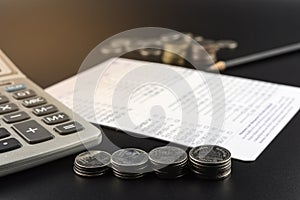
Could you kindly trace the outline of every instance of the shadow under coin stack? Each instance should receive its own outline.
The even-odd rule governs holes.
[[[219,180],[223,179],[227,177],[231,174],[231,153],[226,149],[222,147],[213,145],[202,145],[204,146],[199,146],[191,149],[189,153],[190,167],[191,170],[197,175],[201,178],[212,180]]]
[[[148,169],[148,155],[145,151],[138,149],[132,148],[128,148],[126,149],[121,149],[113,153],[111,157],[111,162],[112,170],[115,176],[119,178],[126,179],[134,179],[139,178],[144,176]]]
[[[101,175],[105,173],[110,169],[109,165],[110,165],[111,156],[109,153],[102,151],[88,151],[80,154],[75,158],[74,167],[73,166],[74,171],[77,175],[90,177],[97,176]]]
[[[151,161],[152,167],[152,168],[157,176],[161,178],[178,178],[184,176],[186,172],[186,168],[188,160],[188,157],[185,151],[179,148],[170,146],[165,146],[163,147],[159,147],[152,150],[149,154],[149,160]]]

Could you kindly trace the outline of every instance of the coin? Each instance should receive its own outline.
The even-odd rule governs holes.
[[[134,179],[141,178],[146,175],[144,174],[146,173],[121,173],[117,171],[113,170],[113,174],[118,178],[125,179]]]
[[[101,175],[105,173],[109,170],[110,161],[112,156],[108,153],[103,151],[88,151],[80,154],[75,158],[73,169],[76,174],[83,176],[97,176]]]
[[[107,170],[99,171],[92,172],[84,171],[80,169],[79,169],[75,166],[73,166],[73,170],[77,175],[90,177],[95,176],[99,176],[104,174],[110,169],[108,168]]]
[[[165,173],[166,174],[162,173],[156,173],[158,172],[155,173],[158,178],[165,179],[174,179],[183,177],[186,173],[173,173],[175,174]]]
[[[116,177],[123,178],[131,179],[135,178],[139,178],[146,173],[148,165],[148,154],[144,151],[139,149],[133,148],[128,148],[126,149],[121,149],[113,153],[111,157],[111,161],[113,172]]]
[[[223,179],[227,177],[231,174],[231,153],[226,149],[222,147],[214,145],[202,145],[204,146],[199,146],[191,149],[189,153],[190,166],[190,170],[196,174],[199,177],[206,179],[214,180],[218,180]]]
[[[231,159],[231,153],[226,149],[222,147],[213,145],[205,145],[197,147],[196,147],[192,149],[189,153],[190,157],[192,161],[199,162],[207,164],[215,164],[213,165],[225,163],[230,159]]]
[[[113,153],[111,157],[111,163],[120,166],[140,166],[148,162],[148,154],[144,151],[139,149],[133,148],[128,148],[126,149],[121,149]]]
[[[201,172],[194,170],[191,171],[195,174],[196,174],[196,176],[203,179],[212,180],[222,180],[230,176],[231,172],[231,170],[228,170],[220,173],[212,174],[201,173]]]
[[[75,158],[75,165],[81,168],[85,168],[83,169],[90,168],[100,168],[108,166],[110,163],[111,156],[109,153],[102,151],[88,151],[80,154]]]
[[[152,168],[157,176],[160,178],[178,178],[183,176],[186,172],[187,161],[188,161],[187,155],[185,151],[179,148],[171,146],[165,146],[163,147],[159,147],[154,149],[149,152],[149,160],[150,160],[152,164]]]
[[[165,147],[160,147],[156,148],[149,152],[149,158],[151,162],[159,164],[168,166],[169,165],[179,164],[182,163],[187,160],[187,155],[185,151],[179,148],[170,146],[163,146]]]

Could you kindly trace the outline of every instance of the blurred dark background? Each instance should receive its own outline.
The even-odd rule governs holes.
[[[239,47],[235,50],[225,50],[220,53],[219,58],[224,60],[300,41],[300,25],[299,21],[300,5],[300,0],[182,0],[80,0],[0,0],[0,47],[20,68],[25,74],[39,85],[44,88],[75,74],[83,60],[92,49],[102,41],[115,34],[129,29],[147,26],[162,27],[184,32],[190,32],[214,39],[233,39],[239,41]],[[298,157],[300,152],[299,119],[298,113],[255,162],[245,163],[234,160],[232,176],[227,180],[219,182],[212,182],[200,180],[190,175],[178,180],[160,180],[151,176],[135,181],[122,181],[109,175],[95,179],[84,179],[73,174],[72,167],[75,155],[70,156],[38,167],[17,173],[0,179],[0,199],[38,199],[131,199],[244,199],[263,199],[299,199],[300,189],[300,161]],[[225,74],[233,75],[298,86],[300,86],[299,72],[300,54],[296,53],[266,60],[227,70]],[[105,133],[119,145],[143,145],[146,149],[162,143],[154,141],[134,139],[120,133],[105,129]]]
[[[26,74],[41,86],[46,87],[74,74],[87,54],[98,44],[109,37],[122,31],[138,27],[149,26],[162,27],[184,32],[190,32],[202,35],[207,38],[218,39],[233,39],[239,41],[239,48],[233,51],[225,50],[220,53],[219,58],[227,59],[300,41],[300,25],[299,21],[300,1],[294,0],[287,0],[283,1],[277,0],[228,0],[224,1],[216,0],[162,0],[153,0],[149,1],[141,0],[129,0],[125,1],[119,0],[47,0],[29,0],[23,1],[19,0],[0,0],[0,48],[5,51],[20,68]],[[277,82],[286,83],[286,80],[272,78],[272,75],[263,73],[261,77],[254,71],[247,74],[240,73],[238,69],[228,74],[252,77]],[[293,79],[298,79],[292,75],[289,84],[298,85]],[[283,62],[282,71],[286,71],[287,66]],[[264,66],[271,69],[265,73],[272,72],[272,67]]]

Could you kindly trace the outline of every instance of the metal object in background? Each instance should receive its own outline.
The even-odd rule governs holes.
[[[261,60],[277,56],[286,54],[300,50],[300,42],[293,44],[282,47],[277,48],[261,52],[245,56],[238,58],[233,59],[228,61],[220,61],[213,65],[208,68],[209,71],[221,71],[227,69],[225,68],[229,68],[237,66],[244,64]],[[233,44],[228,44],[227,45],[235,47],[234,46]]]
[[[107,56],[113,57],[121,52],[125,53],[136,50],[143,60],[154,61],[159,61],[166,64],[170,64],[182,66],[186,65],[185,58],[190,57],[194,62],[198,62],[202,64],[207,64],[211,65],[211,61],[217,61],[217,54],[219,50],[226,49],[235,49],[238,45],[236,41],[230,40],[216,40],[207,39],[199,35],[195,35],[191,33],[185,33],[185,35],[190,37],[185,37],[181,34],[177,33],[170,33],[166,34],[163,34],[158,37],[148,38],[120,38],[113,40],[106,46],[101,49],[101,53]],[[198,42],[202,46],[195,45],[191,42],[191,38]],[[156,48],[150,48],[138,49],[136,48],[142,46],[147,47],[148,45]],[[167,51],[164,49],[171,49],[172,52]]]

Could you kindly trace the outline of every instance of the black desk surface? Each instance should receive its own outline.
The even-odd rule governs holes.
[[[4,50],[26,75],[42,87],[46,87],[75,74],[82,61],[89,51],[100,42],[116,33],[132,28],[147,26],[155,26],[169,28],[181,31],[198,33],[210,38],[231,38],[239,41],[240,46],[237,50],[224,52],[219,56],[225,59],[294,42],[300,41],[300,27],[299,20],[300,2],[295,0],[256,0],[252,1],[230,0],[226,1],[212,0],[202,0],[176,1],[172,0],[156,1],[132,0],[128,1],[70,0],[65,1],[57,0],[46,1],[34,0],[21,1],[11,0],[0,0],[0,48]],[[257,160],[253,163],[233,162],[233,173],[229,179],[219,182],[212,182],[200,180],[190,175],[178,180],[161,180],[151,176],[139,180],[123,181],[109,175],[97,178],[87,179],[75,176],[72,171],[72,165],[75,155],[71,156],[28,170],[0,178],[0,199],[28,199],[32,200],[51,199],[185,199],[300,199],[300,155],[299,113],[284,129]],[[292,85],[300,86],[299,71],[300,53],[288,55],[263,61],[228,70],[226,74],[251,78]],[[122,146],[134,145],[148,150],[153,146],[159,145],[159,142],[135,139],[116,132],[104,129],[106,135],[115,142]]]

